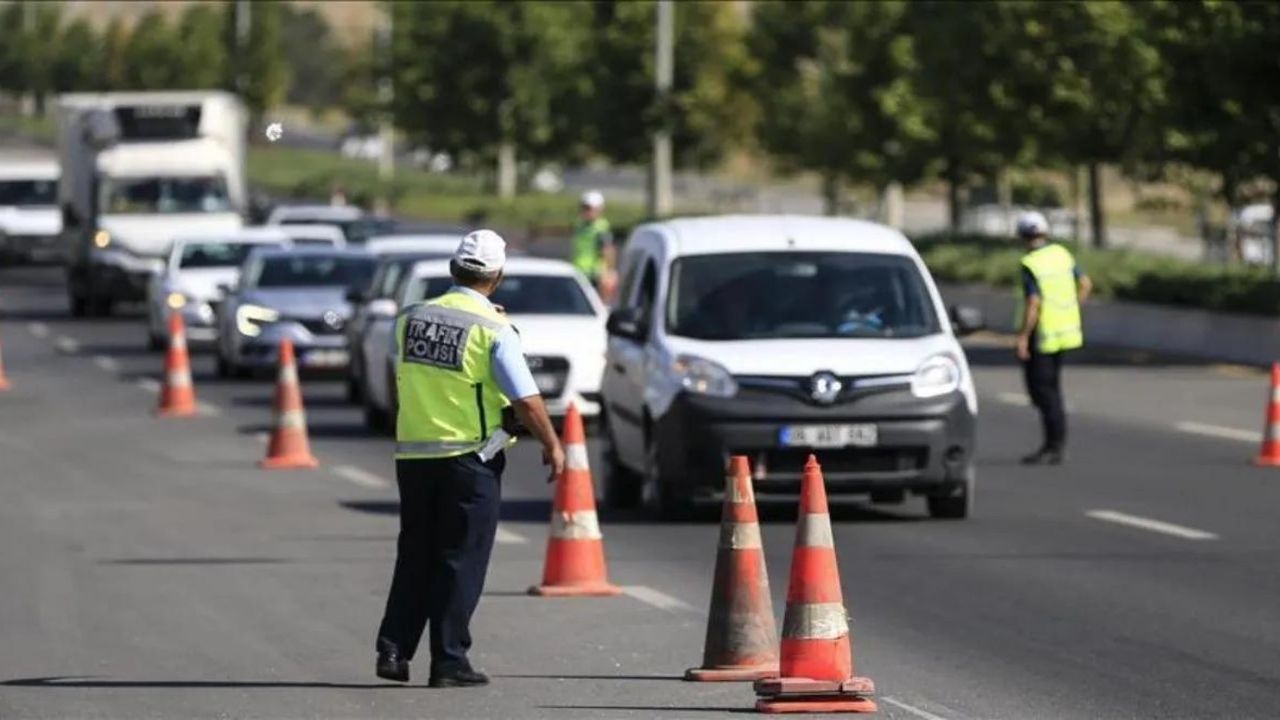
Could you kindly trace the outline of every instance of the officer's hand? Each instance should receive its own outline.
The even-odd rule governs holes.
[[[551,471],[547,481],[549,483],[553,482],[562,475],[565,469],[566,460],[564,451],[561,445],[557,442],[552,447],[544,448],[543,455],[543,465],[550,465]]]
[[[1017,338],[1016,351],[1017,358],[1022,361],[1027,361],[1030,357],[1030,339],[1024,336],[1020,336]]]

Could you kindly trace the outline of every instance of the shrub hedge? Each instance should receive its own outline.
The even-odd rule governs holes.
[[[1098,295],[1104,297],[1225,312],[1280,317],[1280,281],[1263,268],[1214,265],[1121,250],[1099,250],[1078,247],[1066,242],[1094,283]],[[1022,247],[1018,242],[986,237],[941,234],[917,237],[913,239],[925,262],[939,281],[973,283],[1012,288],[1017,279]]]

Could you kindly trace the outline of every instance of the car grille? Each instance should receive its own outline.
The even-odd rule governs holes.
[[[567,382],[570,366],[567,358],[556,356],[527,356],[526,360],[542,395],[547,398],[559,398],[564,392]]]
[[[830,403],[822,403],[816,402],[811,391],[812,377],[748,376],[736,376],[735,379],[741,388],[747,391],[792,397],[813,404],[827,404],[849,402],[870,395],[903,389],[910,386],[910,376],[900,375],[875,375],[871,376],[845,376],[836,378],[841,382],[842,388]]]
[[[831,474],[873,474],[914,472],[924,468],[928,458],[928,449],[924,447],[886,447],[882,448],[850,448],[830,450],[820,450],[815,453],[824,472]],[[751,454],[755,458],[762,459],[767,475],[800,475],[811,451],[803,448],[779,448]]]

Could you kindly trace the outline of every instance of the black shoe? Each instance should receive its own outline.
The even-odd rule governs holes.
[[[1021,459],[1022,465],[1039,465],[1043,464],[1052,465],[1061,465],[1065,459],[1065,455],[1062,450],[1047,448],[1043,448]]]
[[[429,687],[436,688],[485,686],[489,684],[489,679],[484,673],[470,669],[456,670],[432,675],[429,680]]]
[[[392,646],[384,646],[379,649],[376,665],[376,675],[380,678],[393,681],[406,683],[410,680],[409,669],[409,662],[402,657],[398,649]]]

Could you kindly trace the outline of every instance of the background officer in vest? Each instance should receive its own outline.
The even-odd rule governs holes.
[[[1021,260],[1021,282],[1024,299],[1021,328],[1017,337],[1017,357],[1022,362],[1028,395],[1041,416],[1044,440],[1040,449],[1022,459],[1024,464],[1060,464],[1064,459],[1067,428],[1065,405],[1061,384],[1061,373],[1064,356],[1069,351],[1084,346],[1080,306],[1091,292],[1092,284],[1066,248],[1048,240],[1048,222],[1039,211],[1022,214],[1017,223],[1017,235],[1027,243],[1028,251]]]
[[[469,622],[479,600],[497,527],[505,448],[513,441],[502,423],[507,407],[543,446],[544,461],[551,466],[553,478],[564,470],[564,454],[522,351],[518,334],[489,298],[502,281],[506,242],[491,230],[479,230],[464,237],[450,264],[455,286],[442,296],[405,309],[398,317],[394,335],[398,400],[396,462],[401,524],[394,575],[377,640],[377,676],[407,683],[410,664],[428,622],[431,659],[430,687],[483,686],[489,678],[472,668],[466,655],[471,644]]]
[[[605,199],[599,191],[588,191],[582,195],[580,203],[580,215],[572,230],[571,262],[592,281],[606,303],[611,301],[616,285],[616,252],[609,222],[603,215]]]

